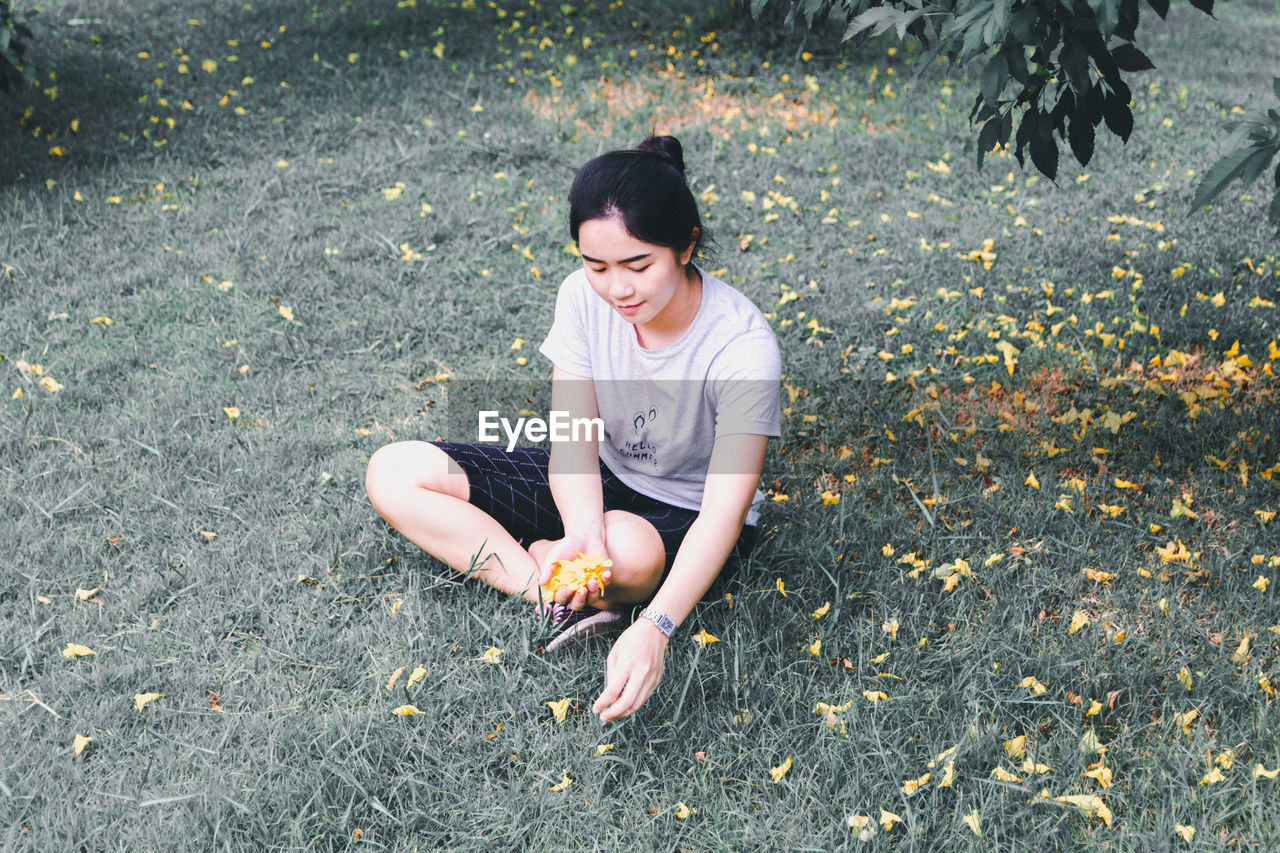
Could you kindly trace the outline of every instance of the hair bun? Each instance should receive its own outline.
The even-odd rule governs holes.
[[[683,176],[685,172],[685,166],[682,147],[678,139],[672,135],[647,137],[638,147],[638,151],[653,154],[666,161],[672,166]]]

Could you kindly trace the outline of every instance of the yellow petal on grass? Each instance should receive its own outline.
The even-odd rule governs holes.
[[[549,787],[548,790],[554,792],[559,792],[565,790],[575,781],[568,775],[567,770],[562,770],[562,781],[555,785]]]
[[[406,186],[403,182],[396,182],[393,186],[380,189],[385,200],[392,201],[401,197]]]
[[[775,767],[771,768],[771,776],[774,783],[778,783],[788,773],[792,766],[792,756],[790,754],[782,764]]]
[[[86,646],[74,643],[67,643],[66,647],[61,651],[62,656],[69,659],[96,654],[93,650]]]
[[[1199,715],[1198,709],[1194,709],[1175,716],[1175,721],[1181,728],[1185,734],[1189,734],[1195,721]]]
[[[990,775],[1003,782],[1018,782],[1022,781],[1021,777],[1007,770],[1002,766],[997,766],[992,770]]]
[[[399,716],[423,715],[425,713],[412,704],[407,704],[398,707],[392,710],[392,713]]]
[[[881,701],[886,701],[890,698],[883,691],[864,690],[862,695],[871,702],[875,704]]]
[[[235,420],[241,418],[241,413],[238,407],[223,407],[224,414],[231,420]]]
[[[547,701],[545,703],[551,710],[557,723],[561,723],[565,721],[571,701],[567,696],[558,701]]]
[[[784,582],[780,577],[776,581],[776,587],[779,593],[786,597],[787,593]]]
[[[955,761],[948,761],[943,769],[943,777],[939,780],[937,788],[951,787],[954,782],[955,776]]]
[[[895,618],[891,618],[883,622],[882,626],[882,630],[890,635],[892,639],[896,641],[898,630],[900,626],[898,620]]]
[[[1100,761],[1096,766],[1092,766],[1081,774],[1082,776],[1093,779],[1098,782],[1099,786],[1105,789],[1110,787],[1112,780],[1112,771]]]
[[[1103,704],[1096,700],[1091,700],[1089,708],[1085,715],[1087,717],[1099,714],[1103,709]]]
[[[719,642],[719,639],[702,628],[699,632],[691,638],[700,645],[704,647],[710,643]]]
[[[1024,484],[1036,489],[1040,489],[1040,483],[1034,472],[1030,472],[1024,481]]]
[[[1191,674],[1187,667],[1183,666],[1177,674],[1177,679],[1183,685],[1185,689],[1189,691],[1192,689],[1193,681]]]
[[[1175,833],[1185,841],[1189,843],[1193,840],[1196,831],[1193,826],[1179,824],[1175,824]]]
[[[885,652],[881,654],[876,656],[869,659],[869,663],[877,665],[883,662],[890,656],[891,652]]]
[[[277,308],[279,315],[287,321],[296,325],[301,325],[300,321],[295,318],[292,306],[280,304]]]
[[[500,662],[501,655],[505,654],[505,650],[499,649],[495,647],[491,647],[486,650],[482,657],[482,660],[487,663],[496,664]]]
[[[895,823],[903,823],[902,818],[898,815],[882,808],[880,814],[879,821],[886,832],[890,831]]]
[[[812,613],[813,618],[819,619],[826,615],[831,610],[831,603],[828,601]]]
[[[89,743],[94,739],[90,736],[75,734],[73,741],[73,757],[80,756]]]
[[[1073,635],[1084,627],[1088,626],[1091,622],[1089,615],[1083,610],[1076,610],[1072,617],[1069,628],[1068,635]]]
[[[1073,806],[1083,812],[1086,816],[1099,818],[1110,828],[1114,816],[1101,797],[1094,795],[1077,794],[1053,798],[1055,802],[1058,802]]]
[[[112,325],[114,321],[108,316],[103,315],[95,317],[90,320],[91,324],[96,324],[108,326]]]
[[[386,690],[391,691],[394,687],[398,679],[402,675],[406,668],[405,666],[401,666],[394,671],[389,678],[386,684]]]
[[[1098,583],[1108,584],[1115,574],[1092,569],[1083,569],[1082,572],[1086,577]]]
[[[1226,778],[1219,768],[1215,766],[1206,773],[1199,782],[1198,785],[1206,785],[1215,784],[1223,782]]]
[[[1239,645],[1231,655],[1230,660],[1233,664],[1240,665],[1247,663],[1250,658],[1249,652],[1250,642],[1250,637],[1246,633]]]
[[[980,818],[978,810],[974,809],[973,811],[963,816],[964,822],[976,836],[981,837],[982,833],[980,823]]]
[[[677,803],[674,812],[674,816],[678,819],[683,820],[688,818],[691,814],[696,813],[696,809],[692,809],[681,801]]]
[[[821,638],[818,638],[813,641],[809,647],[810,654],[814,656],[818,656],[821,654],[822,642]]]
[[[411,689],[423,679],[427,673],[427,671],[424,667],[416,666],[405,685],[406,691]]]
[[[609,744],[598,744],[595,748],[595,756],[598,757],[602,756],[606,753],[614,749],[615,745],[611,743]]]
[[[1273,770],[1268,770],[1260,763],[1255,766],[1253,773],[1253,778],[1258,778],[1275,779],[1280,775],[1280,766]]]
[[[1022,688],[1030,689],[1034,695],[1042,695],[1047,691],[1047,687],[1041,682],[1033,676],[1027,676],[1019,683]]]
[[[82,601],[86,601],[102,591],[102,587],[95,587],[95,588],[87,590],[82,588],[77,588],[74,594],[75,598]]]
[[[900,788],[904,795],[911,796],[927,784],[931,777],[932,773],[926,773],[915,779],[909,779],[904,781]]]
[[[1004,743],[1004,750],[1009,757],[1015,759],[1021,758],[1025,755],[1026,739],[1026,735],[1020,735]]]
[[[1005,340],[1001,340],[995,345],[997,350],[1002,354],[1004,364],[1010,376],[1013,374],[1017,363],[1017,355],[1021,352],[1013,344]]]
[[[41,377],[38,384],[50,393],[56,393],[61,390],[63,390],[65,386],[51,377],[46,375]]]
[[[134,695],[135,709],[140,711],[147,705],[163,697],[165,694],[153,692],[146,693],[138,693]]]

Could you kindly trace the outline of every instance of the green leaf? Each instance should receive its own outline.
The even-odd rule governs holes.
[[[1092,121],[1084,114],[1085,110],[1078,110],[1071,118],[1068,136],[1069,143],[1074,155],[1081,166],[1087,165],[1091,159],[1095,146],[1095,127]]]
[[[982,73],[980,84],[980,91],[984,100],[990,104],[995,104],[1009,77],[1008,65],[1003,52],[996,54],[987,64]]]
[[[1273,91],[1278,100],[1280,97],[1280,77],[1275,77],[1277,78],[1273,78]]]
[[[1189,0],[1190,4],[1194,7],[1211,16],[1213,15],[1214,0]]]
[[[1275,153],[1275,149],[1261,149],[1249,146],[1241,148],[1222,158],[1207,172],[1199,184],[1191,204],[1193,212],[1200,209],[1217,197],[1233,180],[1242,176],[1248,171],[1253,173],[1254,180]]]
[[[1112,50],[1112,56],[1118,68],[1124,71],[1134,72],[1155,69],[1154,65],[1144,53],[1131,43],[1121,43]]]
[[[1162,19],[1166,19],[1169,9],[1169,0],[1147,0],[1148,4]]]
[[[1000,117],[994,117],[985,122],[980,132],[977,147],[977,166],[981,170],[986,154],[994,148],[998,141],[999,132],[1001,121]]]
[[[1119,0],[1088,0],[1088,4],[1094,13],[1098,24],[1098,28],[1104,36],[1109,37],[1114,31],[1119,21]]]
[[[1280,190],[1277,190],[1269,207],[1268,212],[1268,222],[1280,230]]]
[[[770,0],[751,0],[750,12],[753,18],[758,19],[768,4]]]
[[[1029,144],[1032,160],[1037,169],[1052,181],[1056,179],[1059,157],[1058,147],[1051,134],[1047,135],[1037,132],[1030,140]]]

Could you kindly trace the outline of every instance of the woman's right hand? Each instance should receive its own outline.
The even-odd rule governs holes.
[[[544,558],[540,569],[539,584],[544,587],[550,582],[553,571],[552,565],[555,561],[572,559],[579,553],[590,556],[597,556],[603,560],[609,559],[603,536],[598,534],[570,534],[552,543]],[[572,610],[579,610],[591,603],[599,601],[603,590],[602,586],[594,580],[589,580],[586,587],[575,590],[568,589],[558,590],[554,596],[554,602],[562,604],[567,604]],[[611,576],[610,569],[605,569],[602,574],[606,584]]]

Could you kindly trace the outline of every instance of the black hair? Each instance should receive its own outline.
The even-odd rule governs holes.
[[[693,243],[695,256],[703,244],[705,235],[696,202],[686,181],[682,146],[674,136],[656,136],[645,139],[636,149],[614,151],[592,159],[580,169],[569,192],[570,232],[574,241],[578,241],[580,225],[587,221],[618,216],[629,234],[646,243],[672,248],[679,255]]]

